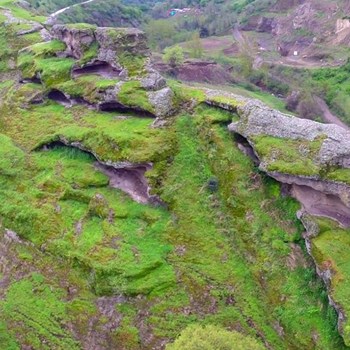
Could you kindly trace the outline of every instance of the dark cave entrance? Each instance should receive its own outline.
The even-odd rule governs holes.
[[[81,68],[77,68],[73,69],[72,73],[72,77],[74,78],[85,75],[94,74],[99,75],[106,78],[116,78],[120,76],[121,70],[119,70],[113,67],[108,63],[104,61],[96,61],[92,63],[85,66]]]
[[[48,93],[48,99],[52,100],[56,102],[65,106],[67,106],[71,105],[71,102],[61,91],[54,89]]]
[[[147,111],[142,110],[135,108],[127,107],[117,102],[105,102],[100,104],[98,108],[100,111],[107,112],[115,112],[126,113],[135,114],[139,117],[148,118],[155,118],[157,117],[153,114]]]

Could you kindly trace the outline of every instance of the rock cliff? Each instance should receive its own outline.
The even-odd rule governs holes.
[[[324,124],[287,115],[268,107],[259,101],[245,98],[226,92],[211,90],[206,90],[206,103],[230,111],[238,116],[228,127],[232,133],[240,135],[247,143],[243,142],[243,150],[252,157],[262,171],[285,186],[288,193],[300,202],[302,208],[297,214],[307,231],[305,235],[308,251],[313,257],[317,267],[317,272],[324,281],[328,289],[330,302],[338,312],[338,327],[345,340],[349,340],[349,332],[346,326],[346,322],[349,312],[345,299],[339,295],[338,279],[343,279],[337,258],[333,255],[328,256],[329,252],[319,243],[324,235],[322,231],[326,232],[337,231],[341,227],[344,235],[349,234],[347,230],[350,226],[350,132],[342,127],[332,124]],[[327,229],[323,229],[322,218],[330,219],[338,224],[327,224]]]
[[[334,310],[324,298],[324,288],[313,272],[312,260],[305,254],[301,240],[302,228],[295,216],[299,205],[288,197],[281,197],[279,184],[257,171],[253,163],[239,149],[245,149],[264,170],[285,183],[281,191],[312,200],[302,201],[304,209],[299,216],[308,230],[307,245],[329,290],[332,305],[338,310],[341,331],[347,344],[348,289],[347,253],[350,245],[345,219],[325,220],[336,215],[330,208],[348,218],[347,189],[324,189],[328,186],[347,186],[347,160],[337,149],[337,157],[328,154],[336,142],[347,147],[342,132],[310,126],[312,138],[302,130],[292,132],[279,125],[287,117],[271,110],[259,102],[222,92],[195,89],[173,81],[170,88],[148,62],[149,53],[142,33],[131,30],[100,28],[82,24],[54,27],[46,43],[39,33],[18,33],[33,26],[19,21],[10,23],[6,15],[32,17],[28,11],[7,0],[0,6],[0,80],[0,315],[0,342],[3,349],[123,349],[144,350],[165,349],[189,323],[213,324],[251,336],[269,350],[299,349],[342,350],[346,348],[334,326]],[[226,126],[234,119],[231,129],[245,135],[237,146]],[[288,128],[306,127],[296,119]],[[264,124],[253,118],[260,113]],[[44,23],[45,18],[32,18]],[[173,106],[183,107],[179,112]]]
[[[170,115],[174,112],[173,93],[159,73],[150,66],[150,54],[143,32],[136,29],[100,28],[90,25],[78,24],[76,25],[54,25],[51,31],[52,40],[45,43],[36,44],[22,50],[19,57],[19,66],[22,71],[23,81],[40,81],[45,87],[48,97],[66,105],[85,104],[100,110],[137,110],[151,116],[163,118]],[[53,62],[57,65],[54,75],[50,74],[50,68]]]

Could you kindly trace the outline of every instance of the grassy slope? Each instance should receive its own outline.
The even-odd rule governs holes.
[[[312,252],[319,267],[322,272],[329,270],[332,277],[329,286],[331,296],[335,302],[345,314],[349,314],[349,277],[350,269],[348,257],[348,253],[350,244],[349,235],[349,230],[345,230],[339,227],[336,223],[326,219],[315,218],[315,221],[319,224],[320,232],[318,236],[312,239]],[[350,335],[350,327],[346,321],[343,329],[345,341],[349,343]]]
[[[45,250],[67,259],[85,271],[96,271],[89,283],[95,293],[151,294],[141,307],[136,299],[118,308],[125,318],[114,338],[136,345],[139,333],[135,309],[149,310],[148,325],[157,338],[173,338],[190,322],[221,324],[230,328],[242,329],[245,333],[262,337],[276,348],[284,348],[286,342],[290,348],[308,348],[313,341],[304,335],[305,328],[320,335],[319,347],[326,349],[330,347],[336,348],[337,336],[332,332],[326,317],[327,306],[316,297],[320,287],[308,270],[301,267],[291,271],[285,266],[285,260],[290,252],[289,243],[299,239],[298,231],[293,226],[294,204],[283,203],[270,193],[278,190],[273,185],[251,192],[260,175],[253,175],[251,163],[233,146],[231,138],[219,122],[228,121],[228,114],[204,108],[199,110],[196,119],[183,116],[172,130],[152,132],[162,134],[165,140],[175,140],[179,148],[172,147],[175,157],[171,166],[167,168],[163,186],[159,190],[170,205],[170,213],[136,204],[117,191],[106,188],[106,179],[91,167],[91,158],[77,151],[56,149],[46,152],[22,153],[4,137],[9,153],[18,154],[16,174],[2,174],[2,205],[0,209],[4,224],[38,245],[45,242]],[[5,133],[14,137],[17,143],[29,151],[28,138],[35,144],[49,131],[50,121],[57,127],[57,122],[69,125],[69,132],[79,135],[82,121],[86,118],[91,124],[83,128],[101,132],[108,121],[108,130],[115,125],[116,131],[126,126],[124,137],[129,139],[138,124],[140,138],[148,129],[147,120],[135,118],[117,121],[107,114],[94,114],[90,111],[78,111],[87,117],[70,118],[62,108],[49,105],[28,110],[20,117],[6,119],[2,118]],[[113,224],[90,209],[96,193],[103,194],[106,204],[115,214]],[[217,193],[210,193],[206,188],[208,180],[214,176],[218,177],[221,190]],[[54,113],[47,120],[48,126],[43,129],[40,109],[54,108]],[[285,327],[286,337],[282,342],[273,327],[276,319]],[[276,202],[290,211],[290,224],[285,223],[286,212],[273,209]],[[29,343],[36,348],[35,340],[40,331],[35,326]],[[300,311],[308,314],[303,323],[295,322]],[[148,148],[156,146],[143,143],[143,152],[149,156]],[[82,233],[76,234],[76,226],[82,220]],[[83,304],[82,312],[87,314],[92,306]],[[12,333],[12,319],[9,313],[6,319]],[[7,303],[12,303],[10,288],[7,293]],[[286,282],[276,289],[276,282],[282,280]],[[116,238],[119,243],[117,252],[113,245]],[[68,307],[65,317],[71,318],[71,311]],[[260,202],[268,200],[263,211]],[[160,157],[159,163],[166,161],[166,157]],[[189,308],[191,316],[184,316]],[[30,326],[25,322],[20,329]],[[245,203],[250,203],[249,211]]]
[[[16,83],[12,74],[0,87],[5,104],[0,106],[1,149],[0,166],[0,214],[2,225],[17,232],[27,242],[32,242],[34,246],[18,243],[6,246],[3,255],[8,262],[1,276],[5,286],[1,292],[0,310],[2,315],[0,340],[10,349],[18,349],[21,344],[37,349],[54,348],[83,348],[92,337],[90,322],[94,324],[101,346],[134,349],[149,349],[176,337],[189,323],[216,324],[248,334],[276,349],[344,349],[343,344],[335,329],[335,315],[325,299],[323,290],[303,252],[296,265],[288,263],[300,240],[300,228],[295,219],[296,203],[279,197],[279,186],[258,174],[248,159],[239,152],[225,126],[232,116],[214,109],[199,107],[195,114],[178,116],[172,125],[165,129],[150,129],[151,120],[131,116],[127,119],[116,119],[113,113],[97,113],[82,107],[75,107],[68,110],[54,103],[28,107],[22,94],[8,88]],[[60,136],[82,143],[105,160],[153,161],[156,166],[149,176],[157,191],[169,205],[168,209],[150,207],[135,203],[124,194],[107,186],[107,179],[93,167],[93,158],[79,151],[63,148],[35,152],[36,147]],[[111,305],[112,317],[97,305],[102,294]],[[207,186],[210,180],[219,184],[218,191],[212,193]],[[109,297],[121,293],[129,298],[117,301]],[[283,326],[283,337],[275,330]],[[109,323],[118,319],[118,324]]]

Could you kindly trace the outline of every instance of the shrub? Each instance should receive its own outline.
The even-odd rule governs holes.
[[[208,325],[204,327],[199,325],[193,325],[186,328],[179,337],[173,344],[169,344],[166,348],[166,350],[195,350],[199,349],[212,350],[263,350],[266,349],[254,339],[248,336],[246,336],[234,331],[230,332],[220,327],[212,325]]]
[[[180,46],[176,45],[176,46],[168,48],[165,49],[164,52],[163,58],[164,62],[168,63],[170,66],[174,68],[182,64],[184,60],[184,57],[183,50]]]

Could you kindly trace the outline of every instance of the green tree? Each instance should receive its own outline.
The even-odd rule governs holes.
[[[147,35],[151,48],[154,49],[160,50],[167,46],[171,45],[173,42],[172,37],[176,31],[174,22],[167,20],[162,19],[160,20],[153,20],[148,23],[145,27],[145,31]]]
[[[166,350],[219,350],[266,350],[266,348],[260,344],[252,337],[246,336],[234,331],[230,332],[220,327],[212,325],[203,326],[197,325],[191,325],[184,330],[179,337],[173,344],[169,344],[166,348]]]
[[[249,78],[253,71],[253,60],[247,50],[244,50],[240,53],[239,58],[241,67],[241,71],[242,75],[246,78]]]
[[[190,57],[195,58],[201,58],[203,55],[203,48],[200,37],[199,32],[197,32],[192,36],[192,40],[190,41],[188,46],[190,51]]]
[[[177,46],[170,47],[165,49],[164,52],[163,58],[164,62],[168,63],[170,66],[174,68],[180,65],[184,62],[184,57],[183,50],[180,46],[176,45]]]

